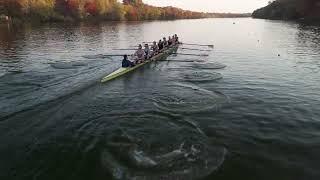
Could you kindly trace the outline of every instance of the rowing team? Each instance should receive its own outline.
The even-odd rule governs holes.
[[[178,34],[176,34],[171,37],[170,35],[168,39],[168,41],[164,36],[163,40],[160,39],[158,43],[155,41],[153,41],[153,43],[150,49],[148,44],[145,44],[143,49],[141,44],[138,45],[138,49],[136,51],[132,56],[131,54],[131,60],[129,60],[127,55],[124,55],[124,58],[122,62],[122,67],[126,68],[127,67],[132,67],[136,65],[137,64],[142,63],[156,55],[169,48],[177,44],[179,44],[179,39],[177,35]]]

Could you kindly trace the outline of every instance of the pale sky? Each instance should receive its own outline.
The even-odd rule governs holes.
[[[245,13],[249,12],[250,13],[257,9],[261,7],[266,6],[269,0],[143,0],[144,3],[156,6],[173,6],[188,10],[207,12],[226,12],[241,13]]]

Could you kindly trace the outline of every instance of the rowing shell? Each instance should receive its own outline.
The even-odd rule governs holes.
[[[172,53],[177,50],[178,46],[179,45],[176,45],[164,51],[163,52],[156,55],[148,60],[133,67],[124,68],[122,67],[108,75],[103,78],[102,77],[101,83],[104,83],[114,79],[132,71],[152,61],[156,61],[161,60],[166,58]]]

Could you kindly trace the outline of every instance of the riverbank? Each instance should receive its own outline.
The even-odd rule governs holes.
[[[271,3],[265,7],[256,10],[252,13],[252,17],[255,18],[265,19],[280,20],[296,20],[300,22],[309,23],[316,23],[320,24],[320,2],[308,0],[304,1],[300,0],[276,0]]]
[[[209,16],[198,17],[178,18],[172,18],[144,19],[134,20],[121,18],[123,19],[116,19],[105,17],[90,16],[90,15],[84,18],[78,19],[80,18],[76,18],[69,16],[59,16],[59,15],[48,17],[31,16],[29,17],[11,17],[4,15],[3,16],[9,18],[4,18],[0,19],[0,23],[5,23],[9,22],[14,24],[31,23],[46,23],[69,22],[73,23],[88,22],[103,22],[114,21],[118,22],[135,21],[142,21],[163,20],[170,20],[191,19],[195,19],[216,18],[246,18],[251,17],[250,13],[241,14],[223,13],[211,13],[211,15]]]
[[[68,1],[57,0],[37,1],[32,1],[28,3],[23,3],[23,1],[11,0],[5,0],[0,7],[0,14],[3,14],[17,21],[28,22],[67,22],[74,21],[72,22],[89,21],[130,21],[153,20],[163,20],[186,19],[216,18],[227,17],[249,17],[250,14],[217,13],[208,13],[191,11],[169,6],[167,7],[156,7],[145,4],[141,1],[123,1],[123,3],[119,3],[118,1],[104,1],[94,0],[81,2],[83,1],[70,0]]]

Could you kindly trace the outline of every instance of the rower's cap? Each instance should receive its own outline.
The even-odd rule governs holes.
[[[140,48],[142,48],[142,45],[140,44],[137,46]]]

